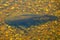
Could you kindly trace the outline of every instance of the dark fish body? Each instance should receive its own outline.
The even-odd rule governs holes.
[[[57,17],[56,16],[48,15],[43,15],[43,16],[32,14],[34,15],[28,14],[30,15],[26,14],[24,15],[22,15],[14,17],[7,17],[5,21],[5,23],[11,26],[20,27],[18,26],[23,26],[27,28],[31,26],[32,24],[33,26],[43,24],[49,21],[57,20]]]

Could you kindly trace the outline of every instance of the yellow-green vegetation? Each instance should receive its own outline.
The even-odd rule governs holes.
[[[0,40],[60,40],[60,8],[59,10],[60,6],[60,0],[14,0],[16,1],[12,0],[0,0]],[[46,15],[44,14],[50,15],[54,15],[58,17],[58,19],[54,21],[48,22],[44,24],[36,26],[32,26],[28,28],[27,28],[24,30],[22,30],[18,28],[16,28],[12,26],[10,26],[4,23],[5,18],[9,16],[15,16],[20,14],[24,14],[26,13],[30,14],[28,13],[33,13],[41,15]]]

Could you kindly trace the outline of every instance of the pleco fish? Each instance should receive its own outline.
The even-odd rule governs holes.
[[[23,27],[27,28],[33,25],[34,26],[43,24],[49,21],[57,20],[57,17],[56,16],[48,15],[44,15],[40,16],[42,15],[32,14],[25,14],[21,15],[13,17],[8,17],[5,19],[5,23],[11,26],[15,26],[15,27],[19,28],[19,26],[23,26]]]

